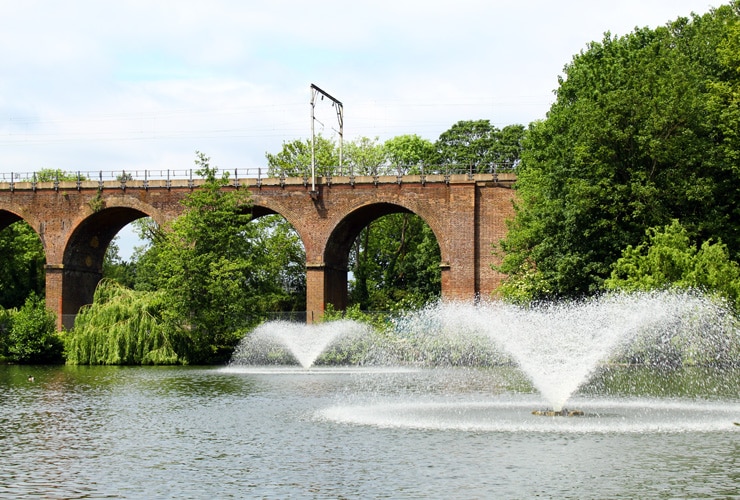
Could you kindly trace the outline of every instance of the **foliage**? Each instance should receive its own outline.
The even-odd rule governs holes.
[[[692,241],[722,240],[734,261],[740,256],[740,231],[736,231],[740,213],[738,159],[740,155],[740,74],[738,70],[740,1],[699,16],[681,19],[656,29],[641,28],[624,37],[605,36],[601,43],[592,43],[567,66],[557,92],[557,98],[545,120],[530,125],[517,174],[518,203],[515,218],[499,250],[505,254],[499,270],[511,276],[505,292],[526,299],[583,296],[599,292],[625,247],[638,244],[646,228],[664,225],[679,218]]]
[[[248,324],[251,311],[259,311],[260,292],[264,289],[261,276],[251,271],[264,256],[255,252],[250,237],[255,232],[250,223],[248,192],[223,189],[228,185],[228,172],[217,177],[217,168],[210,166],[209,159],[203,153],[197,153],[198,175],[204,178],[204,185],[190,194],[183,202],[186,210],[158,237],[153,279],[154,289],[161,290],[167,305],[164,317],[170,328],[180,330],[189,336],[188,352],[178,354],[191,363],[211,363],[227,358],[240,338],[239,331]]]
[[[39,182],[73,181],[82,180],[87,180],[86,176],[80,174],[68,172],[58,169],[41,169],[40,171],[36,172],[35,177],[38,183]]]
[[[722,296],[735,305],[740,295],[740,266],[729,258],[727,247],[720,242],[714,243],[708,240],[698,248],[690,243],[689,235],[676,219],[670,224],[661,228],[651,228],[646,231],[646,239],[636,247],[628,246],[613,266],[611,276],[604,284],[609,289],[617,289],[629,291],[643,291],[673,287],[710,291]]]
[[[441,286],[440,251],[434,234],[426,223],[418,216],[407,213],[397,213],[384,216],[371,223],[362,230],[354,243],[350,253],[350,265],[354,278],[350,284],[350,304],[358,304],[363,310],[384,311],[392,311],[407,308],[418,308],[431,301],[435,301],[440,296]]]
[[[88,205],[93,212],[95,213],[99,212],[105,208],[105,200],[102,198],[101,191],[98,191],[95,196],[88,201]]]
[[[433,143],[416,135],[400,135],[387,140],[384,144],[384,148],[387,161],[392,168],[406,167],[409,173],[414,174],[420,173],[422,165],[430,165],[434,163],[435,148]]]
[[[44,267],[46,259],[42,243],[37,233],[24,221],[18,221],[0,231],[0,276],[0,307],[9,309],[22,307],[31,294],[43,295],[45,287],[45,274]]]
[[[11,361],[22,363],[45,363],[61,361],[62,347],[62,342],[56,330],[56,322],[54,314],[45,307],[45,303],[43,299],[32,293],[19,310],[10,310],[3,313],[0,322],[0,330],[5,340],[1,344],[4,356]]]
[[[133,289],[143,291],[152,291],[156,290],[157,272],[156,268],[160,252],[160,247],[158,243],[164,238],[165,231],[156,224],[153,219],[148,217],[135,220],[132,223],[134,229],[138,236],[145,244],[135,247],[132,259],[134,263],[134,280]]]
[[[264,286],[260,297],[261,303],[260,310],[266,312],[305,311],[306,294],[305,251],[300,237],[287,220],[278,215],[269,215],[259,218],[251,223],[254,227],[253,243],[255,250],[260,252],[263,256],[262,264],[258,272],[262,275]]]
[[[344,166],[342,174],[367,175],[384,174],[386,169],[386,153],[381,143],[379,145],[377,137],[373,140],[365,137],[361,137],[354,141],[347,143],[344,148],[343,159]]]
[[[344,143],[342,165],[339,170],[339,149],[335,142],[320,136],[316,136],[316,175],[396,175],[399,171],[414,174],[440,166],[468,169],[472,168],[477,172],[489,172],[498,166],[515,166],[520,160],[522,144],[526,131],[522,125],[509,125],[500,130],[492,125],[489,120],[460,121],[441,134],[437,141],[433,143],[416,135],[401,135],[379,143],[377,138],[360,137]],[[276,177],[285,176],[310,176],[311,158],[311,140],[295,140],[283,143],[282,150],[276,154],[266,153],[269,168],[268,175]]]
[[[118,245],[118,235],[109,244],[104,257],[103,268],[103,279],[112,279],[125,286],[131,288],[135,287],[135,282],[136,266],[134,262],[129,262],[122,259],[120,255],[120,249]]]
[[[449,129],[441,134],[435,144],[437,156],[436,160],[438,164],[462,167],[470,169],[474,172],[489,172],[497,165],[514,165],[520,159],[521,145],[526,130],[520,125],[509,125],[502,131],[492,125],[489,120],[458,121]]]
[[[387,334],[392,325],[390,321],[391,317],[390,312],[377,312],[371,313],[362,310],[358,304],[351,305],[343,311],[335,309],[332,304],[327,304],[322,320],[324,322],[328,322],[344,320],[351,320],[369,325],[373,328],[376,333],[382,333]]]
[[[187,351],[187,340],[182,330],[170,328],[163,319],[166,303],[162,292],[137,292],[123,286],[112,280],[102,280],[96,289],[93,304],[82,308],[76,318],[74,329],[64,336],[64,342],[66,362],[74,365],[85,364],[98,365],[181,364],[188,360],[181,354]]]
[[[16,310],[6,309],[0,307],[0,360],[7,358],[8,352],[7,350],[10,330],[12,329],[12,322],[13,316]]]
[[[290,142],[284,142],[281,151],[276,154],[265,153],[268,165],[268,175],[276,177],[285,176],[292,176],[309,178],[311,174],[312,146],[310,139],[304,140],[297,139]],[[315,138],[315,163],[317,175],[331,175],[339,164],[339,154],[334,142],[318,134]]]
[[[205,178],[205,185],[191,193],[185,201],[185,212],[167,228],[153,231],[152,244],[145,257],[137,263],[136,289],[141,290],[161,290],[167,305],[164,318],[171,328],[184,331],[188,338],[188,351],[179,354],[190,363],[208,363],[226,361],[246,330],[263,319],[271,312],[305,308],[305,256],[297,234],[283,218],[265,217],[253,223],[249,193],[228,188],[228,174],[217,177],[217,170],[202,153],[198,153],[199,175]]]

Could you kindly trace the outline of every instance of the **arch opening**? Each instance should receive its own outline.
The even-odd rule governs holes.
[[[103,277],[106,266],[106,255],[114,239],[123,228],[133,221],[150,216],[138,209],[127,207],[113,207],[102,209],[83,220],[76,228],[67,241],[64,251],[61,272],[61,325],[68,329],[73,327],[76,314],[83,305],[92,303],[95,289]]]
[[[275,285],[269,301],[264,303],[264,314],[270,319],[282,319],[306,322],[306,255],[304,243],[297,230],[282,214],[260,206],[253,206],[251,223],[257,226],[253,237],[257,239],[252,247],[261,253],[265,263],[269,264],[272,280]]]
[[[427,302],[437,300],[441,293],[440,247],[433,231],[423,218],[405,207],[389,203],[381,203],[364,206],[354,211],[338,224],[327,243],[324,260],[325,264],[325,302],[337,309],[355,307],[365,311],[388,311],[411,307],[421,307]]]
[[[20,216],[14,213],[6,211],[0,211],[0,299],[0,307],[7,309],[19,308],[23,306],[29,296],[33,294],[39,297],[44,297],[46,289],[45,274],[46,255],[44,246],[40,236],[29,223]]]

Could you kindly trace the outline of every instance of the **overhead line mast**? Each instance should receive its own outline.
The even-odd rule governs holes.
[[[311,196],[314,198],[318,197],[318,193],[316,189],[316,165],[315,142],[315,133],[314,122],[316,121],[315,112],[316,97],[320,95],[322,101],[325,97],[332,101],[332,106],[336,108],[337,117],[339,128],[339,166],[340,172],[343,161],[343,104],[335,98],[312,83],[310,86],[311,92],[311,99],[310,101],[311,109]]]

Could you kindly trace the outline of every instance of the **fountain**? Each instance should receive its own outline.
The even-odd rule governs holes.
[[[278,362],[291,362],[288,358],[292,356],[305,370],[311,368],[322,353],[341,337],[355,338],[369,335],[369,328],[365,325],[357,322],[346,320],[323,323],[309,325],[284,321],[271,321],[262,324],[242,340],[232,356],[231,365],[243,365],[258,362],[265,364],[274,364]],[[287,348],[287,353],[282,351]]]
[[[353,320],[311,325],[271,322],[261,326],[246,339],[232,360],[232,365],[255,362],[248,352],[255,350],[255,342],[273,341],[288,347],[305,371],[331,346],[335,351],[338,339],[345,339],[343,359],[361,360],[362,364],[380,363],[415,367],[420,371],[387,372],[369,401],[329,407],[317,412],[320,419],[366,425],[541,432],[597,432],[606,429],[622,432],[720,430],[738,420],[738,403],[722,404],[700,401],[708,395],[724,397],[734,391],[720,387],[724,382],[717,369],[698,379],[712,379],[714,386],[687,393],[688,401],[665,401],[661,395],[641,397],[603,394],[588,385],[597,373],[601,378],[610,370],[627,372],[635,366],[674,370],[681,366],[729,366],[727,383],[737,385],[740,344],[736,317],[722,304],[695,292],[665,292],[618,294],[568,303],[552,303],[523,307],[499,302],[461,303],[444,302],[394,319],[392,330],[379,334]],[[465,387],[467,381],[450,382],[450,378],[462,376],[453,369],[462,366],[474,367],[467,374],[478,378],[493,377],[468,399],[457,393],[400,394],[411,382],[403,377],[439,377],[428,383],[412,382],[416,387]],[[541,416],[579,416],[570,424],[541,423]],[[524,384],[497,375],[501,371],[518,373]],[[270,358],[263,351],[258,363]],[[527,380],[535,392],[525,388]]]
[[[738,350],[738,335],[729,313],[722,305],[699,294],[688,292],[655,292],[634,294],[617,294],[571,303],[549,303],[537,306],[523,307],[495,302],[476,304],[443,303],[420,313],[415,320],[405,322],[406,327],[427,328],[430,323],[439,323],[441,331],[455,331],[486,336],[498,347],[510,355],[551,407],[544,410],[535,410],[535,414],[551,416],[582,416],[582,411],[565,409],[564,405],[601,364],[614,357],[627,357],[626,350],[636,342],[655,345],[662,343],[683,351],[682,355],[688,359],[700,355],[711,362],[730,353],[714,351],[728,347],[717,344],[717,338],[734,338],[734,347]],[[679,363],[681,354],[674,352],[673,356],[664,354],[657,360]],[[641,359],[652,363],[657,361]]]

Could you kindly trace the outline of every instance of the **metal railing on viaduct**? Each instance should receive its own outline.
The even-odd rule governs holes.
[[[49,170],[37,172],[0,172],[0,186],[12,190],[19,184],[34,189],[51,186],[57,188],[63,183],[73,182],[80,186],[85,182],[97,182],[100,188],[109,187],[113,184],[120,184],[120,188],[126,188],[133,181],[140,181],[145,189],[151,181],[164,182],[165,187],[185,181],[195,187],[202,178],[198,174],[198,169],[181,169],[105,170],[71,171]],[[498,181],[500,174],[504,175],[502,181],[507,182],[510,176],[516,172],[516,163],[506,163],[426,165],[422,164],[387,166],[360,169],[341,166],[319,168],[314,175],[320,177],[326,183],[331,184],[334,178],[351,183],[359,177],[373,179],[377,182],[381,178],[395,177],[397,183],[402,183],[406,177],[412,176],[423,182],[430,176],[440,176],[448,181],[453,175],[467,175],[471,180],[475,176],[487,176],[494,181]],[[271,168],[259,167],[223,170],[219,174],[227,173],[235,187],[240,187],[240,180],[246,179],[255,180],[258,187],[263,179],[280,179],[287,183],[289,178],[302,179],[304,185],[308,185],[312,180],[312,175],[309,167],[277,171]]]
[[[431,168],[418,165],[408,168],[394,168],[358,173],[338,169],[322,170],[313,178],[302,172],[287,172],[275,175],[265,169],[243,169],[229,171],[229,188],[250,191],[253,218],[275,213],[284,216],[301,238],[306,253],[307,322],[319,320],[328,303],[341,310],[347,305],[347,273],[350,248],[360,231],[375,219],[391,213],[414,213],[425,221],[434,233],[440,248],[443,299],[468,300],[489,294],[499,286],[502,276],[491,267],[496,261],[491,248],[506,235],[506,220],[513,215],[515,169],[499,165]],[[162,226],[184,212],[182,199],[203,183],[194,170],[133,170],[62,173],[53,172],[0,174],[0,230],[17,221],[24,220],[38,233],[46,254],[46,304],[58,314],[59,327],[70,327],[79,308],[91,302],[95,287],[101,278],[105,251],[118,232],[134,219],[149,216]]]

